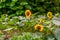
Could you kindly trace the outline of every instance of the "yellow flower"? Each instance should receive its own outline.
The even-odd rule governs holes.
[[[0,34],[2,34],[2,31],[0,29]]]
[[[44,21],[44,19],[41,18],[40,21],[42,24]]]
[[[39,24],[36,24],[34,27],[35,29],[40,31],[41,33],[43,30],[43,26]]]
[[[47,15],[47,17],[51,19],[53,17],[52,12],[48,12]]]
[[[26,18],[30,18],[31,14],[31,11],[30,10],[26,10],[25,13]]]

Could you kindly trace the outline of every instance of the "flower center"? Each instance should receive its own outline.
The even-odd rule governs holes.
[[[38,30],[42,28],[40,27],[39,25],[37,28]]]
[[[27,16],[31,15],[29,14],[31,13],[27,12]]]

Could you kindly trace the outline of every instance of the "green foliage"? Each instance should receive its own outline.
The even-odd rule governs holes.
[[[52,0],[32,0],[34,1],[30,0],[31,1],[27,0],[22,0],[24,1],[20,0],[7,0],[9,1],[5,0],[0,0],[0,14],[4,13],[5,14],[11,15],[14,14],[13,16],[18,15],[18,16],[24,14],[24,11],[27,9],[31,9],[29,10],[33,11],[33,13],[43,14],[47,12],[48,11],[53,11],[51,12],[55,13],[59,12],[59,7],[60,9],[59,4],[60,0],[59,1],[55,0],[54,1]]]
[[[6,29],[6,26],[4,24],[3,25],[1,21],[0,23],[0,28],[1,30]]]
[[[23,35],[15,36],[12,37],[11,40],[41,40],[39,39],[43,40],[39,37],[35,37],[38,36],[33,34],[33,35],[31,33],[24,33]],[[33,36],[34,35],[34,38]]]
[[[0,0],[0,33],[2,33],[2,35],[0,35],[0,40],[4,40],[5,36],[9,36],[8,35],[12,37],[8,37],[8,39],[13,40],[60,40],[60,0]],[[39,30],[35,30],[34,27],[36,24],[42,24],[43,26],[43,30],[41,33]],[[25,11],[29,9],[30,11],[31,9],[32,14],[30,18],[28,20],[25,16]],[[49,11],[53,13],[53,18],[51,19],[47,18],[46,14],[47,15],[46,13],[49,12]],[[44,19],[44,22],[42,23],[40,22],[40,18]],[[38,32],[38,34],[35,34],[35,32]],[[4,34],[4,38],[3,36]],[[41,14],[43,15],[40,15]],[[8,33],[9,32],[11,33]],[[39,34],[40,33],[42,34]]]
[[[60,40],[60,28],[56,28],[54,31],[54,34],[57,39]]]

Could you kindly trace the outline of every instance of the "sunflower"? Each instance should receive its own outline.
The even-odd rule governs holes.
[[[52,12],[48,12],[47,15],[47,17],[51,19],[53,17]]]
[[[36,24],[34,27],[35,29],[40,31],[41,33],[43,30],[43,26],[39,24]]]
[[[26,10],[25,13],[26,18],[30,18],[31,14],[31,11],[30,10]]]
[[[44,19],[41,18],[40,21],[42,24],[44,21]]]

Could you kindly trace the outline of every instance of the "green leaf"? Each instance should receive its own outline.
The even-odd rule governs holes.
[[[12,10],[23,9],[23,7],[21,6],[14,6],[10,7]]]
[[[0,3],[7,1],[5,0],[0,0]]]
[[[0,8],[4,8],[6,6],[5,3],[1,3],[0,6]]]
[[[7,17],[5,15],[1,15],[1,18],[0,19],[3,20]]]
[[[8,21],[9,26],[10,25],[14,25],[14,22],[10,21]]]
[[[3,25],[0,21],[0,29],[5,29],[6,27],[7,26]]]
[[[19,0],[12,0],[12,2],[17,2]]]
[[[16,3],[12,2],[9,4],[11,7],[15,5],[15,4]]]
[[[18,19],[14,18],[9,21],[8,22],[9,25],[13,25],[17,23],[15,22],[18,22]]]
[[[33,8],[29,5],[26,5],[25,8],[27,9],[31,9]]]
[[[19,15],[23,14],[24,11],[23,10],[19,10],[15,12],[17,13],[15,14]]]
[[[22,2],[19,4],[23,6],[29,4],[26,2]]]

